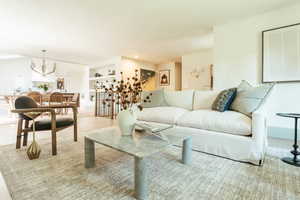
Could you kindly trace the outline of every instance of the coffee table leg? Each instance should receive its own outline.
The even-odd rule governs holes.
[[[85,137],[85,167],[87,168],[91,168],[95,166],[95,146],[94,141],[91,140]]]
[[[185,164],[190,164],[192,159],[192,141],[191,137],[188,138],[183,141],[182,157],[182,163]]]
[[[135,195],[138,200],[146,200],[148,195],[147,180],[147,169],[146,162],[144,158],[135,157]]]

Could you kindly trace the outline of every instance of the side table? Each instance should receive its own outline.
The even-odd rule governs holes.
[[[295,126],[294,130],[295,130],[293,150],[290,152],[294,155],[293,158],[287,157],[282,158],[281,160],[286,163],[299,167],[300,167],[300,161],[297,157],[300,153],[298,150],[298,146],[299,147],[297,143],[298,141],[297,135],[298,123],[298,118],[300,118],[300,113],[277,113],[277,115],[283,117],[294,118],[295,122]]]

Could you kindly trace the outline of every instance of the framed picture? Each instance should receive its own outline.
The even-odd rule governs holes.
[[[140,71],[140,80],[141,80],[143,84],[142,86],[143,90],[148,91],[155,90],[156,86],[157,79],[156,78],[156,73],[155,71],[141,68]]]
[[[266,30],[262,32],[262,83],[279,82],[300,82],[300,42],[299,38],[300,32],[300,23]]]
[[[64,78],[58,78],[57,81],[57,89],[60,90],[64,90],[65,88],[64,82]]]
[[[160,70],[159,73],[159,80],[160,86],[169,86],[170,84],[170,70]]]

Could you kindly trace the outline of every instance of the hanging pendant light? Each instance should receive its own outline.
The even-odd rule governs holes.
[[[46,76],[50,74],[55,73],[56,69],[56,63],[54,63],[54,65],[51,71],[47,71],[46,61],[46,57],[45,56],[46,50],[42,50],[43,54],[43,58],[42,63],[41,70],[37,69],[37,68],[34,62],[32,60],[31,63],[31,69],[36,72],[42,75],[42,76]]]

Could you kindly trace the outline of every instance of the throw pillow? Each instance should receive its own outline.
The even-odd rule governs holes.
[[[244,81],[243,80],[239,86],[238,85],[237,91],[237,95],[233,102],[230,109],[244,114],[250,117],[252,116],[252,112],[259,108],[259,107],[268,95],[272,88],[273,88],[274,84],[266,84],[256,87],[251,86],[248,82]]]
[[[194,94],[194,90],[173,91],[171,91],[165,90],[164,93],[165,100],[167,105],[172,107],[176,107],[183,108],[188,110],[192,110],[193,108]]]
[[[141,97],[141,106],[144,108],[149,108],[154,107],[165,106],[167,105],[165,101],[164,94],[164,90],[162,89],[158,89],[160,90],[150,91],[143,91]],[[151,97],[148,100],[147,98],[146,100],[147,96]],[[145,99],[146,101],[146,102],[144,101]],[[150,95],[151,94],[153,95]],[[151,101],[148,101],[149,100]]]
[[[224,90],[219,93],[217,97],[214,101],[212,107],[213,110],[217,110],[218,111],[223,112],[229,109],[236,95],[237,91],[237,89],[236,88],[232,88],[230,89]]]

